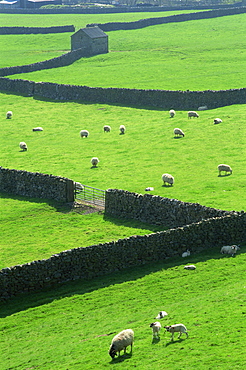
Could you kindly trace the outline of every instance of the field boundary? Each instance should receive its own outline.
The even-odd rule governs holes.
[[[75,27],[72,25],[66,25],[68,26],[63,26],[43,27],[17,27],[19,26],[13,27],[0,27],[0,35],[20,34],[39,34],[56,33],[75,32]]]

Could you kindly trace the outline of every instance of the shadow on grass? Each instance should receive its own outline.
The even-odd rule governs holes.
[[[169,347],[167,346],[172,345],[177,343],[181,343],[186,339],[184,338],[179,338],[181,339],[173,340],[174,341],[170,340],[170,342],[166,343],[166,347]]]
[[[159,336],[158,338],[156,337],[152,339],[152,344],[158,344],[159,343],[161,338]]]
[[[132,352],[130,353],[126,353],[111,360],[110,363],[110,364],[114,364],[121,363],[126,360],[130,359],[132,356]]]
[[[187,260],[180,258],[174,258],[157,263],[154,263],[122,270],[122,271],[102,276],[89,280],[78,280],[58,285],[50,286],[39,292],[24,293],[10,299],[0,305],[0,318],[8,316],[20,311],[50,303],[57,300],[76,295],[81,295],[113,285],[136,280],[148,275],[162,270],[166,270],[172,268],[177,268],[187,263]],[[215,259],[226,258],[219,255],[217,249],[189,256],[189,263],[194,264],[200,262],[205,262],[209,259]],[[196,270],[182,270],[186,273],[194,274]]]

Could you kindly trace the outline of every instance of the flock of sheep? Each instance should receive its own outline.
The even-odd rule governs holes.
[[[131,345],[131,352],[132,354],[132,349],[134,338],[134,331],[131,329],[125,329],[113,337],[109,350],[109,354],[113,360],[117,353],[120,357],[120,353],[123,349],[126,354],[126,348]],[[182,324],[176,324],[172,325],[164,326],[166,331],[171,333],[171,340],[174,341],[174,333],[179,333],[178,339],[181,337],[182,333],[185,333],[188,339],[188,335],[187,328]],[[161,323],[158,321],[153,322],[149,325],[152,330],[153,339],[159,339],[159,336],[161,327]],[[168,314],[164,311],[160,311],[155,319],[161,319],[165,318]]]
[[[174,177],[170,174],[166,173],[162,175],[162,178],[164,186],[167,184],[172,186],[174,183]],[[218,167],[219,175],[220,177],[222,172],[223,172],[232,174],[232,170],[230,166],[225,164],[219,164]],[[182,129],[178,128],[174,128],[173,132],[176,138],[177,137],[184,137],[185,135]],[[188,117],[189,119],[194,118],[199,118],[199,114],[195,111],[188,111]],[[171,109],[169,112],[170,118],[174,118],[176,114],[175,110]],[[213,122],[215,124],[217,124],[222,123],[222,119],[218,118],[215,118]],[[208,110],[207,106],[202,106],[198,108],[199,111]]]

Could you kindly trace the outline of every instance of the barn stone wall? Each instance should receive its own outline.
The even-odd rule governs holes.
[[[38,198],[52,199],[61,202],[74,202],[74,183],[72,180],[62,177],[39,173],[35,173],[21,170],[9,169],[0,167],[0,192],[5,192],[11,194],[19,195],[27,197]]]

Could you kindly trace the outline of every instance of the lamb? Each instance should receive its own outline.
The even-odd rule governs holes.
[[[157,316],[156,319],[161,319],[168,315],[167,312],[163,311],[160,311]]]
[[[170,118],[173,118],[174,117],[176,113],[175,110],[171,109],[169,112]]]
[[[235,245],[231,245],[233,246],[223,246],[221,249],[221,254],[230,254],[233,258],[234,254],[236,254],[237,251],[240,250],[240,246],[238,245],[239,246]]]
[[[126,349],[130,344],[131,348],[131,354],[132,352],[132,348],[134,337],[134,333],[132,329],[126,329],[117,334],[112,340],[112,342],[109,350],[109,354],[112,358],[113,359],[117,354],[118,351],[118,356],[120,356],[120,351],[124,349],[124,353],[126,353]]]
[[[166,173],[162,175],[162,179],[164,183],[164,186],[166,183],[172,186],[174,183],[174,177],[171,175],[167,173]]]
[[[79,193],[80,193],[84,190],[84,186],[80,183],[78,182],[74,182],[74,187],[76,194]]]
[[[219,176],[221,176],[221,172],[224,171],[225,171],[225,175],[227,172],[231,172],[229,173],[232,174],[232,170],[230,166],[225,164],[220,164],[219,166],[218,164],[218,168],[217,166],[219,172]]]
[[[206,106],[200,106],[199,108],[198,106],[198,111],[203,111],[208,109],[208,107]]]
[[[20,141],[19,146],[22,150],[23,151],[27,151],[28,147],[27,149],[27,144],[25,142],[21,142]]]
[[[190,251],[188,248],[186,251],[182,253],[182,257],[184,258],[190,256]]]
[[[86,130],[81,130],[80,133],[81,138],[88,137],[89,136],[89,132]]]
[[[222,119],[218,118],[215,118],[214,120],[214,124],[217,124],[222,123]]]
[[[106,125],[103,127],[105,133],[106,132],[110,132],[111,131],[111,127],[108,125]]]
[[[191,270],[195,270],[196,268],[196,266],[194,265],[188,265],[184,266],[184,269]]]
[[[175,128],[174,131],[173,130],[175,136],[179,135],[177,136],[183,136],[184,137],[185,136],[184,132],[180,129],[179,128]]]
[[[43,128],[41,127],[35,127],[37,128],[33,128],[32,131],[43,131]]]
[[[150,324],[150,326],[152,329],[153,337],[159,337],[159,333],[161,328],[161,326],[160,322],[154,322]]]
[[[197,118],[199,117],[199,114],[197,112],[193,111],[189,111],[188,114],[188,118],[194,117]]]
[[[124,134],[126,129],[124,125],[120,125],[119,130],[120,130],[120,134]]]
[[[92,166],[96,167],[99,162],[99,159],[97,157],[93,157],[91,160],[91,162]]]
[[[174,324],[176,325],[165,326],[165,328],[168,332],[172,333],[171,339],[173,342],[174,337],[174,333],[177,332],[179,332],[179,334],[178,338],[180,338],[183,332],[184,334],[185,332],[187,339],[188,337],[188,335],[186,327],[182,324]]]
[[[11,119],[13,115],[12,111],[8,111],[6,114],[6,119]]]

